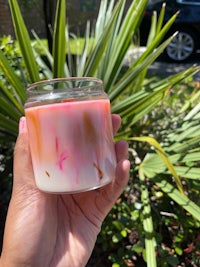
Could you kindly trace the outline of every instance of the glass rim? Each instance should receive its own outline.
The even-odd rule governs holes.
[[[26,89],[27,93],[29,93],[34,92],[32,91],[38,87],[40,87],[50,84],[48,85],[52,85],[56,83],[63,82],[77,81],[94,82],[94,85],[89,85],[90,87],[99,85],[98,86],[102,87],[103,83],[103,81],[101,79],[93,77],[81,77],[76,76],[78,77],[69,77],[55,78],[43,80],[30,84]]]

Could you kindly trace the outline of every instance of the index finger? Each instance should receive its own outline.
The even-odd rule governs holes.
[[[112,122],[113,130],[113,134],[116,134],[121,124],[121,117],[120,116],[116,114],[112,114]]]

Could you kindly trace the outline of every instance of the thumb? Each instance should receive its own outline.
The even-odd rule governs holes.
[[[33,170],[30,152],[28,138],[27,126],[25,117],[21,117],[19,124],[19,134],[15,145],[14,154],[14,172],[13,191],[17,186],[23,187],[27,185],[35,186],[35,184]]]

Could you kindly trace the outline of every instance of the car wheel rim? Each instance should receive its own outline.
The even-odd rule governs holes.
[[[170,58],[177,61],[181,61],[186,59],[193,53],[194,49],[194,41],[192,37],[192,36],[187,33],[183,32],[179,32],[173,39],[172,42],[168,45],[166,50],[169,57]]]

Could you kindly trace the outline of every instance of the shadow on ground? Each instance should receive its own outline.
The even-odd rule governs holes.
[[[182,63],[168,62],[162,56],[155,61],[149,68],[149,73],[152,75],[164,77],[172,75],[176,73],[178,73],[187,69],[195,65],[200,67],[200,54],[195,54],[190,60],[186,60],[188,61]],[[200,72],[198,72],[194,77],[194,78],[196,81],[200,81]]]

